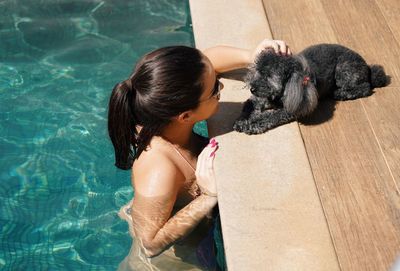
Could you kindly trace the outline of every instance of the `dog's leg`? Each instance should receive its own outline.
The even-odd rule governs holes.
[[[241,114],[239,118],[237,119],[248,119],[251,113],[256,110],[256,105],[252,99],[251,98],[247,100],[246,100],[243,106]]]
[[[233,128],[234,130],[242,132],[242,126],[247,126],[249,121],[250,115],[253,114],[260,114],[260,113],[273,107],[269,102],[267,99],[258,98],[254,96],[252,96],[244,103],[241,114],[237,120],[235,122]]]
[[[266,131],[277,127],[291,122],[295,120],[297,120],[296,119],[295,115],[288,113],[286,110],[282,109],[273,109],[275,110],[271,110],[264,112],[258,116],[255,116],[253,120],[252,121],[254,127],[253,128],[254,131],[264,132]]]
[[[262,111],[268,110],[274,108],[274,105],[270,103],[268,99],[266,98],[260,98],[253,96],[251,96],[250,99],[250,101],[251,99],[254,107],[254,110],[257,111],[264,112]]]
[[[346,86],[336,89],[333,94],[333,98],[336,100],[343,100],[341,101],[348,100],[352,100],[363,97],[369,96],[373,93],[370,86],[370,83],[364,83],[354,86]]]
[[[244,115],[248,115],[249,112],[257,111],[260,112],[273,108],[273,105],[269,102],[267,98],[259,98],[252,95],[244,104],[242,111],[243,116]]]
[[[294,121],[297,118],[293,115],[288,113],[283,109],[273,109],[268,111],[260,112],[254,112],[250,114],[248,119],[239,123],[235,123],[234,129],[239,132],[243,132],[247,134],[258,134],[266,132],[266,131],[287,123]]]
[[[344,61],[336,66],[335,77],[337,89],[334,90],[333,95],[334,100],[350,100],[371,95],[373,93],[369,81],[369,67],[365,63],[361,62],[354,62]]]

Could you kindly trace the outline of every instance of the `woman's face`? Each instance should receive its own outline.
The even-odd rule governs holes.
[[[210,61],[207,57],[203,55],[203,60],[205,64],[205,71],[203,77],[203,91],[201,96],[199,105],[192,113],[196,119],[198,121],[207,119],[217,112],[218,108],[219,100],[220,96],[219,92],[223,89],[223,84],[217,79],[215,71]]]

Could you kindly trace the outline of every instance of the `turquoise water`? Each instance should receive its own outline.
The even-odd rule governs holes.
[[[115,83],[126,78],[130,73],[136,60],[144,53],[160,47],[174,44],[193,45],[193,38],[187,1],[173,0],[123,1],[119,0],[9,0],[0,2],[0,222],[0,270],[115,270],[119,263],[129,251],[131,240],[128,234],[126,223],[117,216],[118,209],[134,195],[129,180],[130,172],[118,170],[114,166],[113,150],[106,131],[106,107],[111,90]],[[206,134],[205,124],[196,127],[200,133]]]

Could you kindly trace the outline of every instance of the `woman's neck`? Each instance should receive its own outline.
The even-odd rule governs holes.
[[[177,145],[181,148],[190,150],[192,145],[193,137],[193,128],[194,124],[188,124],[188,125],[177,123],[172,123],[165,127],[160,136],[164,139],[175,145]]]

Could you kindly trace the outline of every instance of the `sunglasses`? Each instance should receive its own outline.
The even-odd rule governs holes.
[[[212,90],[210,97],[204,100],[200,101],[201,102],[206,101],[215,97],[216,98],[219,100],[220,98],[220,93],[222,89],[222,83],[218,80],[220,79],[216,79],[215,83]]]

